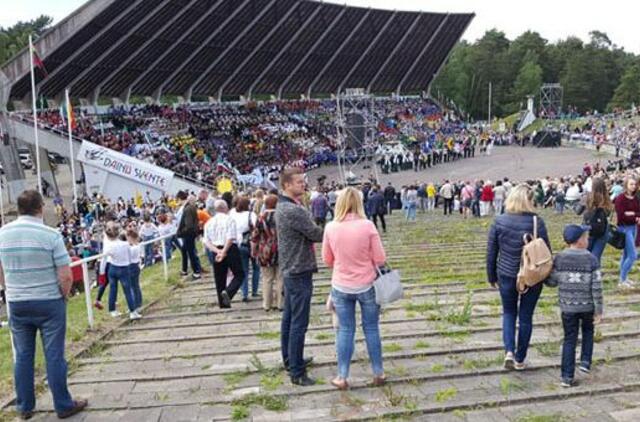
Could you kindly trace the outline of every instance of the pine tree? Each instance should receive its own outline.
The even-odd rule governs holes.
[[[636,63],[627,68],[621,79],[619,84],[616,89],[613,97],[609,105],[610,108],[622,108],[629,109],[633,104],[640,105],[640,64]]]

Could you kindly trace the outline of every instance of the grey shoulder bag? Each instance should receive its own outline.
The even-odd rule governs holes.
[[[381,306],[385,306],[398,300],[403,297],[403,287],[400,278],[400,274],[398,270],[389,270],[385,272],[382,272],[379,267],[375,266],[378,276],[374,282],[374,286],[376,299],[376,303]]]

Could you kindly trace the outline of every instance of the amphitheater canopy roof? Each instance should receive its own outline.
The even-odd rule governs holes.
[[[100,97],[159,96],[166,95],[227,97],[232,96],[323,94],[340,92],[349,88],[362,88],[372,93],[414,92],[426,89],[473,18],[474,14],[448,14],[379,10],[344,6],[308,0],[91,0],[36,41],[36,47],[45,64],[49,76],[36,72],[38,94],[53,99],[69,88],[73,97],[96,99]],[[26,49],[0,69],[11,83],[10,100],[22,100],[30,96],[29,55]]]

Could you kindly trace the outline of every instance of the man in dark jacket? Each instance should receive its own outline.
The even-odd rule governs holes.
[[[318,272],[313,243],[322,241],[323,229],[315,225],[310,214],[300,203],[305,191],[304,173],[299,169],[291,168],[283,170],[280,181],[283,194],[279,199],[276,209],[276,221],[280,270],[284,278],[285,300],[281,328],[281,348],[284,365],[289,371],[293,384],[304,386],[314,385],[315,381],[306,375],[306,366],[312,361],[303,359],[305,338],[309,322],[311,300],[313,288],[312,279],[313,273]]]
[[[385,210],[385,200],[379,186],[373,187],[368,200],[368,213],[377,229],[377,221],[379,217],[383,230],[386,234],[386,223],[384,218]]]
[[[177,194],[177,198],[184,202],[176,216],[179,220],[177,232],[177,237],[181,240],[182,244],[181,252],[182,258],[182,266],[181,275],[185,277],[188,273],[188,263],[191,262],[193,273],[193,279],[201,279],[201,267],[196,248],[196,239],[198,235],[199,229],[197,210],[194,197],[189,197],[186,192],[181,191]]]
[[[386,187],[384,191],[384,195],[385,207],[386,207],[389,214],[391,215],[393,207],[393,203],[396,195],[396,191],[394,187],[392,185],[390,181],[387,187]]]

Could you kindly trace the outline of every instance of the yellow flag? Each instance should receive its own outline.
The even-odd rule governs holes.
[[[138,208],[141,208],[143,204],[143,199],[141,193],[138,191],[136,191],[135,199],[135,203]]]

